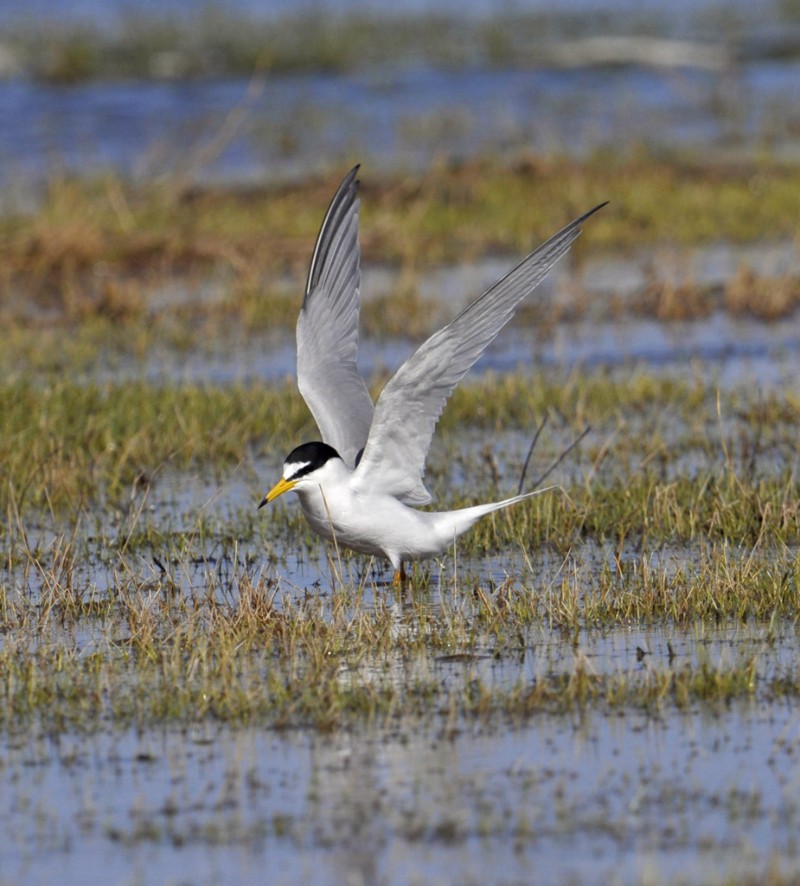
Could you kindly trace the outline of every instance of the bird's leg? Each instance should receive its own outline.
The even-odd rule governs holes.
[[[394,572],[392,584],[395,587],[402,585],[405,585],[408,579],[407,573],[406,573],[404,568],[404,564],[401,560],[400,564],[400,568]]]

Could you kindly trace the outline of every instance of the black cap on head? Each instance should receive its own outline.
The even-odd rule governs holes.
[[[291,472],[291,478],[295,479],[317,470],[332,458],[340,458],[338,452],[331,446],[322,442],[309,442],[298,446],[286,456],[285,465],[296,465],[298,469]]]

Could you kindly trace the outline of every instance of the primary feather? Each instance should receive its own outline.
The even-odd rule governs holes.
[[[304,301],[297,323],[297,365],[298,387],[318,425],[323,440],[336,449],[349,466],[354,466],[357,453],[365,446],[373,416],[373,403],[366,385],[357,367],[358,329],[360,306],[360,253],[358,237],[357,165],[343,181],[332,200],[320,230],[310,266]]]
[[[354,477],[359,489],[395,495],[410,504],[424,504],[432,500],[422,481],[427,456],[436,424],[447,400],[459,381],[513,316],[518,305],[544,278],[556,261],[563,256],[580,233],[582,224],[599,206],[569,224],[524,259],[446,326],[428,338],[401,367],[386,385],[378,398],[367,443]]]

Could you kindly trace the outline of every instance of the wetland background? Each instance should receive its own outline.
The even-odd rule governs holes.
[[[0,582],[0,882],[277,883],[794,882],[800,874],[797,613],[799,363],[800,9],[797,4],[588,2],[394,4],[392,16],[365,2],[191,4],[189,2],[0,4],[0,432],[3,576]],[[292,502],[255,512],[287,451],[315,430],[294,386],[293,327],[315,234],[335,186],[354,162],[362,162],[362,364],[376,389],[419,342],[548,235],[592,205],[611,201],[452,398],[439,426],[427,478],[440,508],[514,492],[536,430],[541,428],[525,480],[533,484],[573,440],[588,433],[548,479],[561,489],[481,524],[441,561],[417,566],[408,592],[394,593],[384,563],[329,551],[309,533]]]

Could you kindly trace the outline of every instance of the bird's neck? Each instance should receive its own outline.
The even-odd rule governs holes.
[[[313,482],[296,489],[305,513],[313,513],[323,518],[330,513],[331,509],[339,498],[338,494],[340,490],[348,489],[353,472],[341,459],[331,459],[315,477]]]

